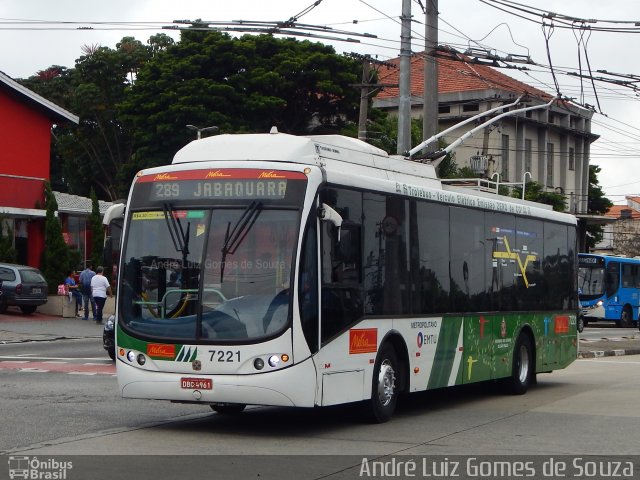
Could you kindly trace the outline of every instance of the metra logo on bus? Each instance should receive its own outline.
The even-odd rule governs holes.
[[[162,174],[158,174],[154,177],[154,181],[161,181],[174,180],[178,180],[178,177],[170,174],[171,173],[160,173]]]
[[[377,351],[377,329],[373,328],[371,329],[351,329],[349,332],[349,354],[374,353]]]
[[[175,345],[161,344],[147,344],[147,355],[153,358],[167,358],[171,359],[175,358]]]
[[[261,172],[258,177],[259,178],[287,178],[283,175],[280,175],[272,171],[268,171],[270,172]]]
[[[206,174],[205,179],[214,178],[226,177],[230,177],[230,175],[224,173],[219,170],[215,170],[217,171],[211,171]]]

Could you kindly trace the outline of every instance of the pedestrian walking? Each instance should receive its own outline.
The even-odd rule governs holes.
[[[109,280],[103,275],[104,269],[102,266],[98,266],[94,275],[91,280],[91,288],[92,294],[96,307],[96,317],[95,319],[96,323],[101,324],[102,320],[103,309],[107,299],[107,295],[112,298],[112,292]]]

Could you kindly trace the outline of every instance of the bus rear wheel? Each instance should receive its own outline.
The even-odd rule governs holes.
[[[520,333],[517,339],[513,353],[512,366],[512,372],[511,376],[504,380],[504,384],[506,392],[513,395],[522,395],[526,392],[534,377],[533,349],[530,337],[524,333]]]
[[[398,385],[396,381],[399,373],[397,356],[394,348],[386,342],[379,351],[374,367],[370,405],[370,419],[377,423],[383,423],[388,421],[392,416],[396,408],[398,397]]]
[[[245,404],[217,403],[219,404],[210,404],[211,409],[220,414],[237,414],[241,413],[245,409],[247,405]]]

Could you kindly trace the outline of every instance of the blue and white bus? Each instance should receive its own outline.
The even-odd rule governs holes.
[[[595,254],[579,254],[578,289],[584,322],[606,320],[615,321],[618,327],[627,327],[638,324],[640,301],[640,259],[617,256],[611,256]]]

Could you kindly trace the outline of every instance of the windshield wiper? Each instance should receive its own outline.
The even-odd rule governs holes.
[[[262,203],[254,200],[244,211],[232,229],[231,228],[231,222],[228,222],[225,236],[225,240],[221,250],[222,254],[220,280],[222,284],[224,272],[226,257],[229,253],[233,255],[244,239],[254,224],[261,212]]]
[[[187,227],[185,232],[179,219],[176,214],[176,211],[170,203],[164,203],[163,206],[165,218],[167,223],[172,241],[176,250],[177,251],[182,253],[185,260],[189,253],[188,243],[189,245],[189,238],[190,222],[187,222]]]

